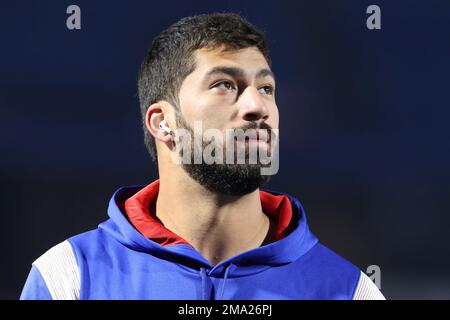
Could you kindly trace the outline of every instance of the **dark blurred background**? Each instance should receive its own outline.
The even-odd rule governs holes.
[[[364,270],[371,264],[381,266],[381,290],[389,299],[450,299],[450,169],[450,127],[450,0],[395,1],[191,1],[18,1],[0,3],[0,152],[1,270],[0,299],[17,299],[33,261],[52,246],[75,234],[94,228],[107,217],[106,210],[110,196],[119,186],[148,183],[157,177],[157,172],[143,144],[136,85],[138,66],[153,37],[182,16],[219,11],[239,12],[265,32],[270,43],[277,80],[277,97],[281,120],[281,144],[280,171],[267,186],[298,196],[306,210],[311,228],[322,242]],[[71,3],[81,7],[81,30],[70,31],[66,27],[66,9]],[[371,3],[381,7],[381,30],[368,30],[366,9]]]

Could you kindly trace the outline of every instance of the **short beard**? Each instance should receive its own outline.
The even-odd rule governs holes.
[[[271,175],[261,175],[261,165],[259,161],[255,164],[230,164],[226,163],[220,164],[214,163],[208,164],[203,161],[199,164],[194,164],[194,142],[191,145],[191,160],[189,164],[182,163],[182,167],[188,175],[210,192],[231,196],[241,196],[252,192],[259,188],[270,180]],[[186,130],[194,137],[194,130],[179,112],[176,117],[177,128],[182,128]],[[265,124],[260,129],[267,129],[270,137],[270,127]],[[243,130],[257,127],[255,123],[252,123]],[[203,141],[202,152],[208,143]],[[248,152],[246,152],[246,161],[248,158]],[[235,149],[235,160],[237,158]]]

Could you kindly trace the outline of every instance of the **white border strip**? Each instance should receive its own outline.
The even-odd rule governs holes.
[[[378,288],[375,284],[366,274],[361,271],[360,280],[359,278],[358,284],[353,297],[353,300],[386,300],[386,299]]]
[[[58,244],[50,249],[35,261],[33,265],[37,267],[42,276],[51,295],[54,300],[79,300],[80,292],[80,273],[71,244],[67,240]]]

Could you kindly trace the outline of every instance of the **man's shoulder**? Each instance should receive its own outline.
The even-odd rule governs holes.
[[[346,292],[350,293],[353,300],[382,300],[386,299],[370,278],[355,265],[340,255],[323,244],[318,242],[302,260],[301,262],[309,275],[324,286],[329,287],[335,287],[346,288]]]
[[[26,282],[30,284],[29,287],[36,291],[32,286],[37,287],[36,283],[38,280],[45,284],[47,290],[52,299],[79,299],[80,278],[80,274],[74,251],[72,246],[67,239],[53,246],[33,262],[32,266],[32,271],[35,270],[35,272],[31,273]],[[26,297],[29,293],[22,293]]]
[[[63,241],[56,244],[52,246],[46,251],[37,259],[32,264],[37,266],[53,261],[54,264],[57,261],[61,261],[65,259],[76,259],[77,251],[81,250],[85,247],[89,247],[92,249],[99,246],[103,246],[105,236],[100,228],[96,228],[72,236]]]
[[[104,238],[104,234],[102,229],[98,227],[94,229],[93,229],[77,234],[74,235],[68,238],[66,241],[70,242],[73,246],[79,246],[85,244],[83,243],[88,243],[94,241],[98,241],[101,239],[99,238]]]
[[[351,273],[358,272],[360,269],[351,262],[322,243],[318,242],[310,251],[305,257],[306,262],[312,264],[316,268],[322,269],[326,269],[331,272],[335,273],[338,272],[338,273],[342,272]]]
[[[37,283],[42,283],[41,287],[45,287],[51,299],[79,299],[80,287],[80,260],[82,256],[89,255],[93,251],[101,251],[101,247],[104,246],[104,235],[100,228],[96,228],[73,236],[52,246],[35,260],[32,264],[32,271],[27,279],[28,289],[22,294],[22,298],[26,299],[30,295],[30,291],[39,292]]]

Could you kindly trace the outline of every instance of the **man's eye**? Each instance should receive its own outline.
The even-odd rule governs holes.
[[[259,91],[261,93],[269,95],[273,95],[274,90],[272,86],[264,86],[260,88]]]
[[[233,83],[229,81],[223,81],[219,82],[212,86],[215,88],[223,89],[227,90],[231,90],[235,89],[235,87]]]

